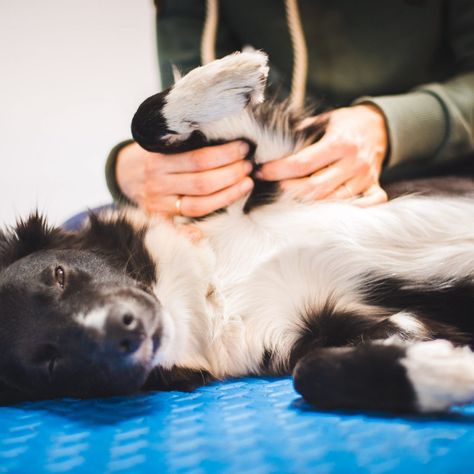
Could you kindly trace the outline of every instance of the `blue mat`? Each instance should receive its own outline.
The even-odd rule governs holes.
[[[409,418],[313,412],[294,392],[290,378],[262,379],[237,380],[213,384],[191,393],[169,392],[153,393],[131,397],[89,401],[67,400],[29,403],[0,409],[0,473],[102,473],[116,472],[139,473],[296,473],[301,472],[314,473],[391,472],[474,473],[474,406],[439,418],[414,417]]]
[[[276,473],[435,473],[474,473],[474,404],[441,417],[389,417],[382,415],[323,413],[312,410],[296,393],[289,378],[251,378],[211,384],[192,393],[170,392],[144,394],[131,397],[89,401],[67,400],[27,403],[12,407],[0,407],[0,473],[36,474],[49,473],[194,473],[244,473],[253,474]],[[85,214],[81,214],[67,221],[65,227],[71,230],[79,226]]]

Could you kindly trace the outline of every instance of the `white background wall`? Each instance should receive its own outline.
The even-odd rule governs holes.
[[[110,201],[103,172],[105,158],[113,145],[130,135],[129,128],[132,115],[141,101],[159,89],[158,71],[154,33],[154,9],[152,0],[0,0],[0,226],[14,223],[16,216],[26,215],[34,206],[45,212],[53,223],[59,223],[76,212]]]

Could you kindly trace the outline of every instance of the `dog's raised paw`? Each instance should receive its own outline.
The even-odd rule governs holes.
[[[267,56],[263,52],[253,51],[232,54],[193,70],[177,81],[166,97],[166,102],[163,108],[163,112],[169,128],[180,134],[188,133],[199,128],[200,124],[205,124],[231,116],[240,112],[250,103],[259,103],[263,101],[267,75],[268,75]]]
[[[401,360],[402,365],[406,368],[408,376],[416,393],[418,409],[423,412],[429,412],[444,411],[455,405],[461,405],[474,402],[474,353],[467,347],[456,347],[446,340],[436,340],[417,343],[407,349],[405,358]]]

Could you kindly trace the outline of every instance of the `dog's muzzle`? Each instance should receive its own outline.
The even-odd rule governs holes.
[[[156,299],[145,293],[140,291],[121,290],[109,293],[103,298],[102,303],[83,316],[82,323],[88,332],[95,339],[97,347],[97,357],[106,357],[109,361],[127,358],[132,358],[139,362],[150,360],[159,345],[161,330],[161,305]]]

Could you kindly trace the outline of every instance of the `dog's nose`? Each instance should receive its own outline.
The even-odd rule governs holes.
[[[144,325],[141,319],[129,309],[122,308],[119,306],[111,308],[107,316],[105,327],[105,331],[107,342],[113,350],[125,355],[130,355],[137,351],[145,338],[145,332]]]

